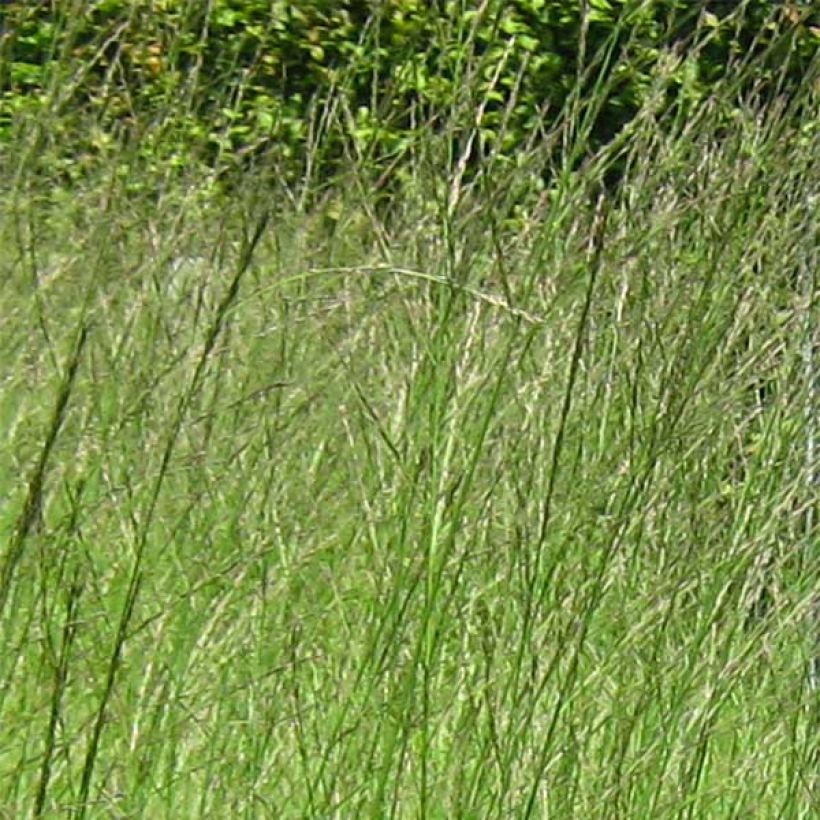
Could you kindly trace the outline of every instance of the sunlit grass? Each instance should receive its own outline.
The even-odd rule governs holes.
[[[613,155],[601,151],[582,172],[557,172],[542,193],[532,192],[527,165],[460,185],[420,162],[410,185],[386,214],[352,186],[341,188],[326,209],[302,210],[299,197],[247,181],[230,195],[169,183],[148,200],[119,175],[64,193],[43,191],[19,173],[2,212],[1,498],[0,804],[6,816],[299,817],[812,817],[816,812],[816,697],[805,684],[814,641],[809,613],[818,572],[806,515],[814,501],[805,449],[811,430],[804,350],[813,326],[816,223],[805,202],[816,186],[817,131],[805,111],[746,111],[729,134],[707,104],[699,120],[671,134],[646,117],[626,144],[626,176],[619,191],[602,196],[599,182]]]

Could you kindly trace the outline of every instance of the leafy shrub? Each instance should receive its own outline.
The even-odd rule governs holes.
[[[71,175],[129,144],[148,162],[180,167],[243,166],[262,154],[287,177],[309,172],[324,178],[351,160],[383,170],[412,152],[421,133],[442,132],[452,143],[452,156],[468,162],[487,156],[504,163],[560,122],[572,123],[573,134],[560,134],[562,145],[572,144],[574,160],[612,140],[653,97],[660,112],[684,118],[733,63],[755,63],[743,91],[766,95],[788,94],[807,74],[820,37],[813,16],[789,4],[775,7],[768,2],[708,3],[590,0],[582,5],[554,0],[488,0],[480,5],[457,0],[385,0],[381,3],[265,0],[215,0],[209,4],[180,0],[98,0],[94,2],[13,0],[4,4],[0,78],[0,139],[8,140],[35,119],[37,157]]]

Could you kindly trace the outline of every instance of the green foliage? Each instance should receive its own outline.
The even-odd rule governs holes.
[[[758,0],[741,4],[599,0],[576,4],[555,0],[494,0],[478,5],[459,0],[362,2],[219,0],[207,4],[185,0],[160,0],[33,3],[14,0],[4,5],[0,77],[0,139],[7,139],[39,113],[50,112],[47,128],[40,127],[38,152],[44,161],[71,174],[113,146],[132,145],[150,163],[213,166],[217,158],[241,165],[262,154],[285,173],[303,173],[305,157],[321,142],[321,154],[310,157],[314,173],[328,174],[352,158],[380,167],[412,150],[421,124],[452,139],[451,158],[511,160],[524,145],[553,128],[569,108],[582,115],[572,140],[576,157],[612,140],[659,92],[658,110],[685,116],[734,63],[757,59],[746,90],[777,94],[800,83],[816,51],[819,33],[808,13]]]

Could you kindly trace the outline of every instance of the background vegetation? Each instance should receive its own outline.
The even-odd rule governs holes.
[[[0,245],[0,817],[372,817],[809,818],[818,815],[818,696],[809,676],[817,652],[816,411],[818,68],[815,22],[800,6],[758,4],[615,3],[385,4],[117,2],[4,3]]]
[[[247,169],[249,159],[263,155],[291,179],[309,173],[322,179],[352,162],[374,174],[380,188],[419,146],[419,136],[429,128],[448,135],[455,158],[476,165],[480,158],[508,162],[539,137],[550,161],[580,162],[587,153],[626,134],[638,111],[649,105],[658,116],[684,119],[730,73],[741,87],[733,90],[769,101],[796,93],[820,41],[820,22],[809,6],[754,0],[733,3],[647,2],[643,0],[534,0],[424,3],[413,0],[354,2],[243,0],[140,0],[12,2],[3,4],[0,136],[29,127],[31,115],[50,111],[49,125],[33,136],[38,159],[52,174],[57,167],[74,177],[127,146],[138,149],[147,164],[187,166],[194,162]],[[578,132],[543,138],[559,120]],[[755,62],[755,71],[734,71]]]

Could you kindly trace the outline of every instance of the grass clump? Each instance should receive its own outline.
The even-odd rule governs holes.
[[[816,85],[808,82],[802,100],[731,108],[720,88],[687,124],[658,122],[647,108],[623,137],[582,164],[554,168],[539,189],[530,170],[544,161],[534,141],[526,160],[465,172],[456,155],[439,167],[442,142],[431,132],[387,211],[368,199],[366,170],[353,167],[354,183],[306,191],[250,177],[228,196],[200,180],[158,179],[150,197],[135,191],[118,156],[116,172],[67,190],[49,190],[13,162],[1,218],[4,363],[0,595],[0,776],[3,812],[10,816],[535,817],[809,817],[816,813],[816,695],[805,682],[815,642],[810,615],[818,578],[811,518],[813,396],[805,368],[814,333],[816,223],[807,203],[817,180]],[[626,169],[615,191],[600,186],[614,162]]]

